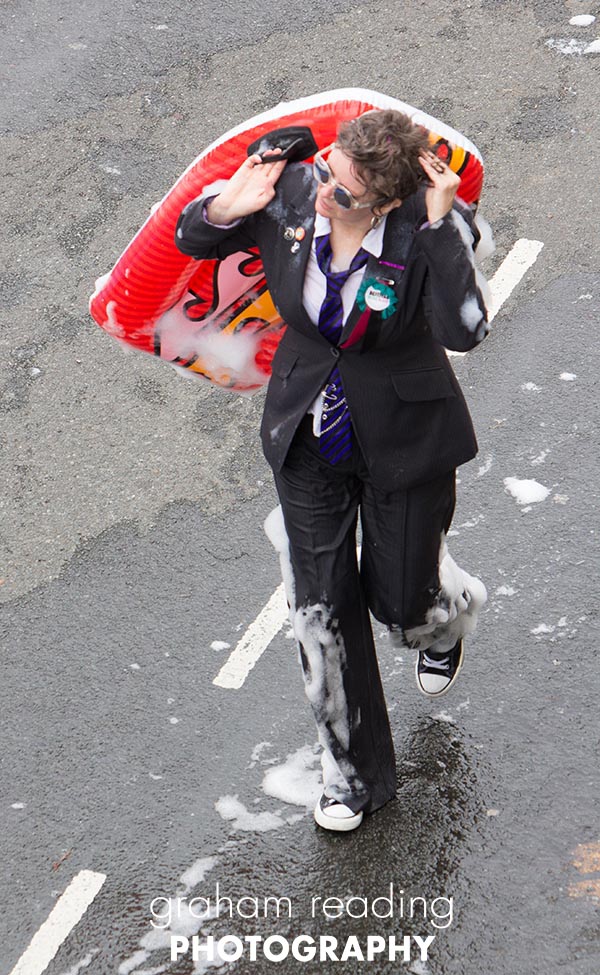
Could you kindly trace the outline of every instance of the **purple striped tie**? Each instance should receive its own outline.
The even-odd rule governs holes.
[[[323,409],[321,420],[320,452],[332,465],[350,456],[352,448],[352,433],[350,413],[347,404],[338,367],[334,366],[324,390]],[[343,324],[343,307],[341,290],[351,274],[365,266],[369,255],[362,247],[357,253],[348,269],[340,272],[331,271],[332,252],[329,234],[316,239],[315,244],[317,261],[320,269],[327,279],[327,293],[320,310],[318,328],[322,335],[336,347],[341,336]]]

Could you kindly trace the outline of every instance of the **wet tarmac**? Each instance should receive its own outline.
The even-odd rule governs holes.
[[[445,13],[428,1],[397,10],[375,3],[338,12],[320,3],[304,8],[300,39],[287,34],[291,10],[280,4],[272,30],[243,30],[244,42],[219,59],[218,11],[202,8],[204,56],[194,60],[192,41],[173,29],[182,13],[175,7],[146,12],[162,74],[132,54],[120,81],[114,60],[94,90],[102,58],[94,55],[85,91],[71,62],[60,100],[31,99],[26,119],[9,124],[1,142],[12,168],[4,237],[2,442],[6,475],[2,527],[2,790],[4,813],[0,973],[9,974],[71,880],[86,869],[103,873],[107,881],[46,969],[47,975],[189,975],[206,967],[192,958],[192,938],[269,938],[274,954],[304,935],[340,958],[268,960],[261,942],[226,972],[411,972],[415,975],[595,975],[600,969],[600,849],[597,696],[598,408],[596,390],[600,290],[586,157],[596,141],[588,108],[597,96],[597,60],[560,54],[545,42],[567,30],[573,3],[533,4],[514,19],[507,4],[481,1],[468,10],[452,2]],[[309,808],[267,795],[265,775],[301,751],[307,797],[317,766],[315,736],[292,640],[285,623],[238,691],[217,687],[214,676],[280,583],[279,568],[261,523],[277,501],[257,442],[261,397],[246,400],[182,381],[160,362],[127,355],[86,320],[85,301],[95,277],[109,267],[147,212],[200,146],[227,127],[281,98],[350,83],[381,88],[445,117],[483,145],[489,172],[484,211],[497,231],[498,252],[487,268],[491,274],[519,236],[542,240],[545,248],[477,351],[453,362],[474,416],[481,455],[461,472],[450,550],[461,566],[484,579],[490,596],[459,681],[449,696],[430,702],[416,691],[411,653],[394,650],[376,624],[379,653],[397,751],[398,797],[347,837],[328,835],[315,825]],[[50,30],[37,58],[40,84],[68,44],[93,43],[101,15],[133,33],[139,10],[108,5],[87,14],[79,32]],[[521,505],[505,488],[505,478],[534,479],[549,490],[543,502]],[[405,58],[382,71],[381,22]],[[187,956],[170,961],[169,934],[190,938]],[[193,918],[218,891],[225,900],[217,917]],[[22,3],[4,8],[14,31],[27,23]],[[516,168],[522,177],[517,199],[509,193]],[[42,4],[34,37],[51,15]],[[434,936],[423,961],[418,940]],[[570,137],[569,171],[560,150]]]

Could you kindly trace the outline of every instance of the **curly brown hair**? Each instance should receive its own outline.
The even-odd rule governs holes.
[[[423,127],[415,125],[407,115],[396,110],[385,109],[370,111],[356,118],[341,124],[337,136],[336,144],[352,160],[357,177],[381,200],[404,199],[416,191],[423,173],[418,154],[429,145],[427,133]]]

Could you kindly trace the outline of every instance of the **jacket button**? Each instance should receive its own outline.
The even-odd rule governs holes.
[[[335,359],[339,358],[341,353],[339,349],[336,347],[332,346],[330,350],[331,354]]]

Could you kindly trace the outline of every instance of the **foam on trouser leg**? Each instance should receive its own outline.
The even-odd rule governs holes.
[[[265,518],[264,529],[269,540],[279,555],[280,564],[286,597],[290,611],[290,621],[293,626],[295,610],[295,584],[290,555],[289,541],[285,526],[281,505],[279,505]]]
[[[294,630],[302,658],[306,695],[311,705],[318,729],[320,742],[323,748],[322,763],[325,790],[327,795],[344,803],[352,794],[365,791],[365,787],[349,757],[350,737],[350,718],[343,677],[346,666],[346,653],[343,638],[338,626],[338,621],[332,618],[330,609],[321,603],[299,608],[294,616]]]
[[[458,566],[448,551],[445,534],[442,534],[439,559],[439,589],[432,605],[427,612],[425,622],[404,631],[404,637],[409,646],[420,651],[434,649],[436,653],[445,653],[452,649],[459,639],[475,631],[479,611],[487,599],[487,591],[481,580],[469,574]]]
[[[283,581],[290,612],[290,619],[301,657],[306,695],[311,705],[317,725],[320,744],[323,749],[321,760],[324,786],[327,795],[342,802],[356,792],[365,791],[365,787],[348,755],[350,740],[350,718],[343,679],[346,662],[346,653],[342,635],[330,609],[322,603],[306,606],[296,610],[296,589],[289,544],[281,506],[277,506],[263,522],[266,534],[279,556]],[[357,717],[353,722],[353,728],[359,723]]]

